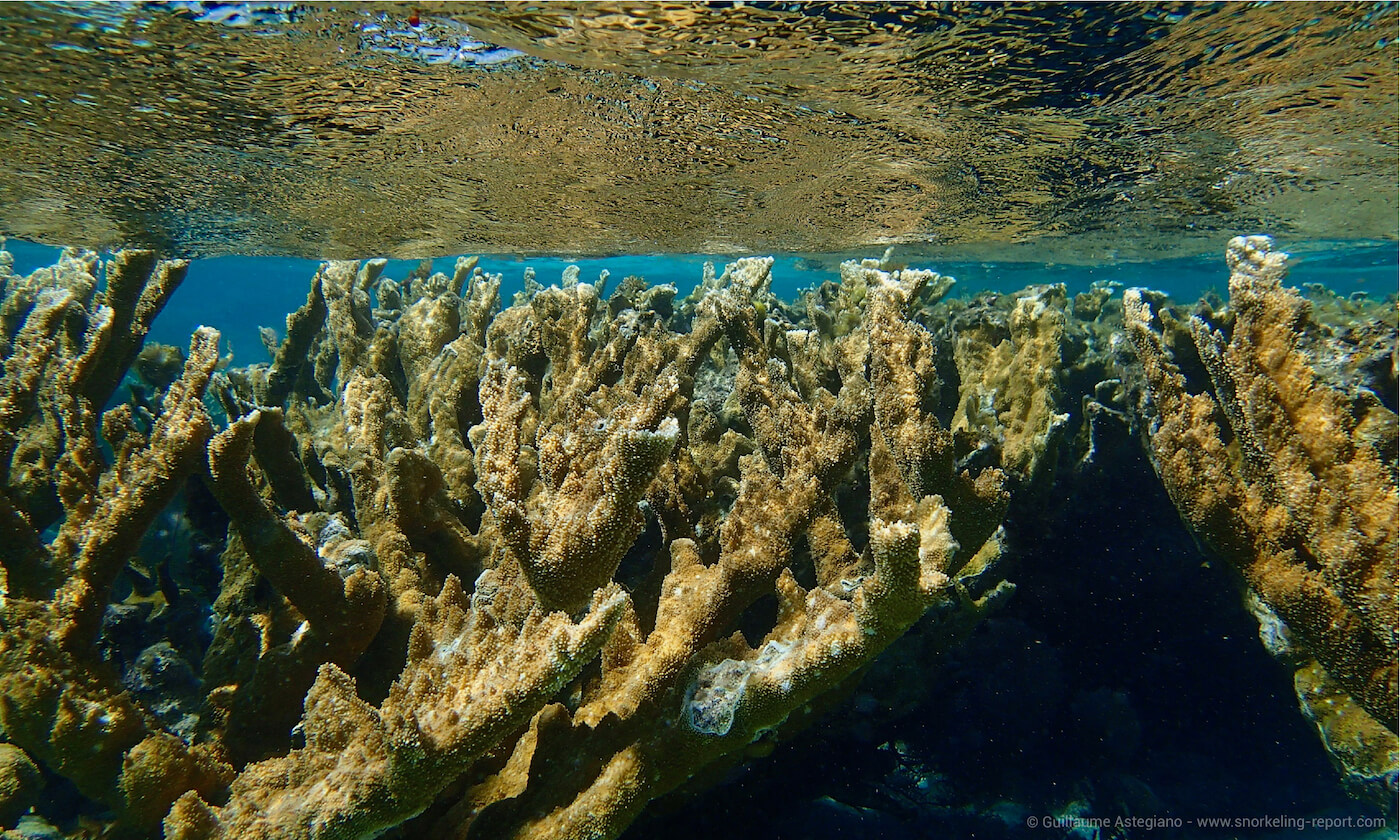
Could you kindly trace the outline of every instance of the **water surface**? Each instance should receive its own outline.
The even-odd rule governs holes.
[[[0,233],[33,241],[101,247],[148,244],[171,254],[419,258],[464,253],[569,255],[781,253],[854,254],[898,243],[912,256],[1085,264],[1217,254],[1230,234],[1264,231],[1286,239],[1394,241],[1396,233],[1397,7],[1389,3],[1178,4],[748,3],[260,3],[5,3],[0,21]]]

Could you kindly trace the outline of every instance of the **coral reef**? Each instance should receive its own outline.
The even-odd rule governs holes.
[[[214,427],[201,401],[217,361],[218,332],[203,328],[194,335],[181,375],[165,390],[157,417],[140,416],[125,402],[99,415],[136,355],[148,326],[185,274],[184,262],[158,262],[150,252],[125,252],[108,263],[100,293],[96,255],[65,252],[57,265],[21,278],[5,271],[0,317],[6,325],[4,377],[0,384],[0,433],[7,492],[0,495],[5,535],[0,564],[0,727],[11,746],[72,781],[83,794],[109,805],[120,821],[138,830],[158,826],[170,798],[190,789],[215,793],[233,773],[214,750],[176,737],[126,692],[96,655],[95,644],[114,584],[146,530],[201,464]],[[12,754],[11,768],[23,762]]]
[[[1185,319],[1151,303],[1149,294],[1129,289],[1123,299],[1126,332],[1145,377],[1144,428],[1157,471],[1185,521],[1211,549],[1234,564],[1252,592],[1265,643],[1296,665],[1299,699],[1348,773],[1365,778],[1392,802],[1395,782],[1397,711],[1397,563],[1396,414],[1358,378],[1336,375],[1359,356],[1356,341],[1318,324],[1305,297],[1282,285],[1288,258],[1266,237],[1236,237],[1228,245],[1230,307],[1216,312],[1207,307]],[[1394,344],[1387,351],[1393,372]]]
[[[808,726],[852,695],[909,709],[929,684],[904,676],[943,660],[1011,596],[1007,517],[1033,523],[1058,470],[1090,472],[1131,448],[1130,418],[1143,423],[1161,480],[1205,541],[1235,562],[1299,660],[1299,687],[1335,752],[1385,762],[1359,720],[1383,730],[1387,650],[1394,688],[1394,572],[1376,559],[1395,547],[1394,522],[1366,492],[1393,487],[1394,454],[1378,446],[1395,415],[1364,396],[1324,397],[1376,364],[1327,366],[1302,385],[1273,385],[1313,370],[1291,356],[1344,342],[1383,348],[1383,336],[1341,331],[1280,335],[1306,321],[1258,244],[1232,247],[1232,312],[1203,311],[1190,328],[1134,290],[1120,307],[1107,286],[1070,299],[1061,285],[945,302],[952,278],[876,259],[842,263],[840,276],[787,303],[770,292],[772,259],[746,258],[706,275],[690,296],[634,278],[584,283],[575,267],[548,289],[532,282],[503,309],[500,278],[462,258],[447,275],[424,264],[399,281],[379,261],[323,263],[282,335],[264,330],[270,362],[232,369],[217,356],[218,333],[201,327],[186,352],[142,341],[186,267],[134,251],[110,259],[68,251],[56,266],[19,278],[0,255],[0,442],[5,446],[0,589],[0,813],[8,827],[52,776],[69,780],[111,837],[370,838],[391,830],[442,838],[616,838],[656,799],[707,784]],[[1284,435],[1300,404],[1329,422],[1335,441]],[[1131,715],[1124,697],[1084,691],[1082,716]],[[1212,532],[1252,510],[1251,531]],[[1187,391],[1180,367],[1209,381]],[[1121,325],[1137,354],[1109,340]],[[892,664],[874,664],[897,641]]]
[[[2,411],[10,447],[3,640],[7,691],[0,715],[17,767],[37,760],[113,810],[116,831],[141,835],[162,823],[168,837],[364,837],[413,818],[440,836],[596,837],[618,835],[648,802],[707,770],[767,749],[931,609],[951,639],[1010,591],[993,572],[1010,487],[996,451],[964,464],[970,445],[939,416],[933,340],[912,315],[951,284],[931,271],[882,270],[876,260],[842,267],[861,299],[824,318],[789,310],[767,292],[772,260],[739,260],[677,307],[673,290],[628,278],[608,297],[574,271],[497,313],[499,281],[461,260],[451,277],[422,269],[401,282],[380,277],[383,262],[324,264],[268,364],[215,373],[217,334],[202,329],[173,382],[169,350],[144,353],[131,400],[95,417],[139,354],[142,334],[184,267],[128,252],[108,263],[106,291],[97,293],[95,256],[70,254],[54,270],[8,280],[3,310],[10,333]],[[182,651],[164,640],[133,656],[104,658],[133,604],[182,601],[183,583],[137,559],[139,537],[182,490],[186,509],[216,508],[228,522],[206,644]],[[197,711],[138,702],[198,672]],[[999,408],[1017,417],[1035,414],[1032,393],[1010,392]],[[165,391],[154,416],[147,390]]]
[[[306,745],[243,768],[222,805],[186,793],[165,820],[170,837],[363,837],[424,812],[450,782],[462,785],[455,798],[422,818],[438,836],[614,837],[652,800],[714,764],[771,738],[789,717],[853,675],[936,603],[967,620],[994,599],[966,594],[956,576],[973,561],[981,571],[996,555],[995,532],[1006,498],[999,469],[954,470],[950,436],[920,403],[932,380],[928,334],[908,319],[908,307],[932,272],[882,272],[871,263],[870,304],[845,346],[813,334],[806,346],[836,364],[814,373],[835,385],[800,392],[785,343],[797,326],[762,308],[772,261],[738,261],[677,313],[667,292],[624,282],[610,299],[574,273],[488,319],[500,282],[461,263],[454,278],[424,273],[377,290],[380,312],[367,308],[378,266],[328,263],[271,367],[228,382],[222,393],[233,422],[209,447],[212,486],[259,571],[302,617],[290,643],[297,680],[318,662],[301,725]],[[285,419],[320,511],[287,510],[270,476],[293,462],[281,444],[280,466],[269,468],[255,442],[268,394],[327,394],[344,378],[334,411],[289,399]],[[332,639],[350,628],[322,628],[358,587],[356,639],[374,631],[376,573],[391,601],[380,635],[405,640],[402,649],[347,644],[341,657],[305,641],[316,633]],[[308,528],[293,527],[309,513],[338,515],[365,549],[354,572],[319,563]],[[858,551],[849,542],[833,497],[866,449],[871,488],[867,547]],[[716,360],[729,366],[734,412],[692,410],[697,375]],[[777,615],[750,641],[737,630],[762,598],[777,598]],[[318,345],[287,351],[322,298],[325,322]],[[277,386],[302,375],[286,367],[292,358],[317,359],[318,389]],[[659,534],[625,574],[631,593],[616,580],[649,520]],[[913,370],[878,355],[902,336]],[[361,694],[397,667],[386,697],[374,705]],[[272,500],[261,500],[245,466],[255,461]],[[805,587],[795,578],[806,562],[815,580]]]

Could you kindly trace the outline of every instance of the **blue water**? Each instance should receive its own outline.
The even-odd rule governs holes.
[[[275,257],[221,257],[193,261],[188,276],[153,326],[149,340],[184,346],[195,328],[203,324],[220,329],[237,365],[267,361],[259,335],[259,327],[271,327],[283,334],[286,315],[303,304],[318,261]],[[1224,296],[1227,273],[1222,256],[1204,256],[1145,263],[1122,263],[1088,266],[986,261],[932,261],[915,263],[959,279],[953,295],[967,295],[982,291],[1009,293],[1033,284],[1064,283],[1071,295],[1088,289],[1096,280],[1159,289],[1179,300],[1191,300],[1210,289]],[[526,266],[535,269],[537,282],[547,286],[558,281],[565,266],[579,265],[583,281],[595,282],[602,270],[609,271],[608,289],[633,273],[654,284],[672,283],[683,296],[699,282],[705,261],[714,261],[722,271],[724,257],[664,255],[586,259],[481,257],[482,270],[503,275],[502,296],[505,301],[522,288]],[[1294,254],[1290,280],[1293,284],[1320,283],[1343,295],[1365,293],[1377,297],[1396,293],[1400,278],[1400,253],[1394,243],[1291,243],[1281,239],[1278,246]],[[834,264],[828,268],[797,256],[777,257],[773,271],[773,292],[789,300],[800,290],[838,277]],[[55,262],[60,249],[10,239],[4,246],[15,256],[15,271],[22,274]],[[384,274],[401,279],[418,265],[418,261],[391,260]],[[456,258],[439,258],[434,268],[449,273]]]

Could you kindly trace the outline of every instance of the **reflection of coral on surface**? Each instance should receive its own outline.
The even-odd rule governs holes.
[[[1124,293],[1125,327],[1143,367],[1150,398],[1149,446],[1165,486],[1191,529],[1241,571],[1256,600],[1266,644],[1301,662],[1297,686],[1306,710],[1316,719],[1330,748],[1354,774],[1370,777],[1394,778],[1397,695],[1397,501],[1395,452],[1396,416],[1375,393],[1358,386],[1346,390],[1326,380],[1320,371],[1338,366],[1348,346],[1329,344],[1327,332],[1311,318],[1311,305],[1295,291],[1282,287],[1287,255],[1274,250],[1267,236],[1232,239],[1226,256],[1231,269],[1229,309],[1190,317],[1185,323],[1152,308],[1138,289]],[[1192,382],[1181,374],[1184,367],[1204,371],[1204,381]]]
[[[1062,287],[1039,287],[1004,300],[941,306],[951,279],[874,260],[842,264],[842,280],[807,292],[796,308],[769,293],[771,259],[740,259],[684,297],[629,276],[610,293],[567,270],[559,287],[532,287],[501,311],[498,278],[461,259],[450,276],[423,268],[401,281],[381,277],[383,262],[323,264],[267,364],[217,372],[217,333],[200,329],[186,359],[140,341],[185,268],[133,251],[112,259],[100,293],[96,257],[70,253],[53,269],[4,279],[0,432],[8,470],[0,504],[0,685],[5,767],[21,797],[34,797],[36,764],[70,780],[119,833],[192,838],[368,837],[409,821],[416,835],[442,837],[614,837],[654,798],[765,752],[844,696],[874,658],[921,619],[919,656],[939,657],[1013,590],[998,572],[1007,506],[1039,487],[1065,431],[1079,428],[1090,459],[1102,429],[1071,412],[1119,416],[1118,382],[1084,374],[1087,356],[1104,366],[1105,289],[1069,302]],[[1210,397],[1172,396],[1170,363],[1131,293],[1130,326],[1165,430],[1174,405]],[[1311,645],[1309,625],[1257,584],[1265,602]],[[1394,578],[1371,580],[1358,603],[1375,605],[1394,590]],[[159,556],[158,529],[177,531],[182,557]],[[1217,470],[1236,487],[1234,451],[1219,445]],[[131,394],[97,420],[130,369]],[[1320,645],[1309,649],[1330,675],[1338,658]],[[1345,497],[1335,510],[1360,515],[1371,508]],[[1073,393],[1071,382],[1093,378],[1094,397]],[[1327,676],[1369,704],[1349,676]],[[192,558],[219,556],[215,578]],[[24,810],[11,796],[0,815]]]

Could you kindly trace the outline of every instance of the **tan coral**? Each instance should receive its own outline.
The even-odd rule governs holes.
[[[482,425],[472,431],[481,493],[503,540],[543,600],[548,604],[575,610],[593,590],[607,582],[642,527],[637,505],[677,442],[680,430],[672,411],[677,402],[681,379],[702,351],[676,335],[651,330],[631,312],[613,318],[605,334],[591,335],[600,297],[593,285],[578,282],[576,272],[565,275],[565,286],[537,293],[526,306],[513,307],[523,322],[510,328],[539,337],[548,363],[548,386],[531,361],[519,356],[492,359],[481,386]],[[534,475],[526,476],[520,467],[524,453],[534,456]],[[619,373],[621,381],[609,386],[605,379]],[[533,441],[524,433],[533,428]]]
[[[8,590],[0,612],[0,729],[29,755],[72,780],[85,795],[109,804],[129,828],[146,831],[157,825],[168,802],[185,790],[218,791],[232,771],[212,749],[193,747],[170,734],[126,693],[97,661],[92,648],[114,582],[148,527],[199,466],[213,429],[201,401],[218,360],[218,332],[203,327],[195,333],[181,376],[168,387],[148,433],[139,429],[127,404],[105,414],[101,428],[115,452],[111,463],[97,445],[99,399],[105,400],[139,351],[142,336],[184,272],[184,263],[162,263],[146,252],[121,254],[107,265],[107,290],[95,293],[96,256],[66,253],[54,270],[8,289],[3,311],[24,317],[15,343],[7,348],[6,375],[0,386],[0,435],[8,455],[50,465],[49,487],[58,512],[10,465],[9,482],[0,502],[9,536],[0,555]],[[40,536],[59,512],[64,521],[51,536]],[[47,437],[54,445],[35,445]]]
[[[1384,463],[1345,395],[1322,381],[1302,343],[1310,327],[1308,304],[1295,291],[1282,287],[1287,255],[1274,250],[1266,236],[1232,239],[1226,256],[1231,269],[1228,337],[1198,317],[1190,321],[1192,343],[1211,379],[1212,392],[1188,394],[1182,374],[1163,349],[1163,337],[1154,330],[1154,312],[1140,293],[1130,289],[1124,296],[1126,329],[1144,369],[1157,418],[1149,435],[1157,468],[1174,502],[1192,529],[1239,568],[1249,586],[1285,622],[1297,642],[1362,709],[1394,733],[1397,725],[1397,493],[1394,473]]]
[[[605,649],[599,679],[584,685],[577,707],[544,709],[500,772],[479,783],[433,830],[447,836],[557,838],[610,837],[620,832],[650,799],[676,787],[706,766],[747,750],[883,649],[938,599],[958,600],[959,544],[948,528],[954,513],[936,496],[921,496],[906,520],[871,522],[871,552],[862,560],[845,539],[828,496],[858,453],[860,430],[871,423],[871,385],[857,374],[834,395],[823,389],[805,399],[789,379],[786,366],[769,357],[767,313],[746,304],[767,286],[770,261],[749,260],[731,266],[698,310],[721,320],[741,362],[733,387],[761,452],[740,458],[737,494],[712,547],[682,538],[669,543],[670,564],[646,623],[630,608]],[[797,541],[820,521],[831,562],[823,563],[817,587],[807,592],[788,569]],[[777,595],[780,613],[772,630],[754,647],[730,630],[743,609],[768,592]],[[997,487],[988,504],[994,510],[1005,501]],[[897,473],[887,473],[885,480],[903,482]]]
[[[36,800],[42,785],[42,777],[39,769],[25,752],[12,744],[0,742],[0,825],[12,824],[30,808],[30,804]]]
[[[227,837],[254,840],[369,837],[414,815],[430,804],[442,788],[484,752],[523,724],[599,651],[623,602],[616,588],[600,594],[584,619],[575,624],[562,614],[530,609],[519,623],[499,619],[481,599],[472,605],[455,578],[449,578],[438,598],[426,602],[410,643],[409,664],[378,709],[357,698],[354,681],[335,665],[324,665],[307,696],[304,724],[306,747],[246,768],[233,784],[228,804],[212,808],[191,792],[173,807],[165,823],[167,838]]]
[[[259,573],[282,593],[303,619],[291,645],[273,652],[264,640],[253,673],[243,676],[223,702],[229,716],[221,723],[232,755],[240,758],[259,757],[270,749],[281,749],[279,734],[288,730],[301,713],[298,704],[270,704],[271,697],[305,694],[321,664],[329,661],[348,668],[360,656],[378,631],[385,612],[386,589],[377,569],[362,565],[336,569],[294,527],[263,502],[249,478],[247,468],[262,413],[257,411],[235,422],[213,440],[208,450],[210,488],[232,521],[245,551]],[[216,672],[206,670],[205,679],[213,681]]]
[[[950,626],[971,627],[1005,588],[988,588],[1009,493],[995,453],[978,464],[958,464],[955,439],[932,399],[941,390],[931,337],[915,312],[949,287],[948,277],[871,262],[842,268],[860,275],[835,310],[795,314],[769,292],[772,260],[741,259],[676,308],[673,290],[627,278],[611,296],[570,269],[557,287],[530,289],[497,315],[499,279],[461,260],[450,278],[423,264],[402,282],[381,277],[382,262],[325,264],[268,366],[216,374],[213,337],[202,332],[149,435],[129,404],[98,419],[75,387],[44,403],[38,383],[81,379],[115,315],[93,320],[91,341],[68,347],[56,324],[92,295],[91,260],[69,258],[65,287],[51,295],[19,283],[34,351],[0,383],[0,428],[31,435],[35,462],[55,466],[54,496],[71,509],[52,553],[25,527],[29,503],[0,498],[0,524],[17,537],[5,548],[3,660],[11,664],[0,720],[33,757],[117,807],[122,829],[147,830],[164,809],[168,837],[365,838],[421,815],[419,828],[445,837],[616,837],[648,803],[697,775],[765,750],[937,604]],[[204,659],[205,703],[193,748],[81,670],[95,612],[125,558],[114,498],[134,500],[138,531],[173,482],[203,467],[205,482],[230,519],[214,641]],[[737,629],[754,604],[776,598],[778,617],[752,645]],[[229,424],[216,435],[197,398],[210,377]],[[99,424],[117,456],[109,470],[92,442]],[[53,446],[48,427],[76,429],[73,446]],[[36,597],[68,577],[54,605]]]
[[[1064,286],[1049,286],[1018,296],[1008,321],[1009,336],[994,343],[976,330],[959,336],[954,352],[962,382],[958,412],[952,423],[954,431],[965,431],[1002,448],[1002,466],[1021,483],[1029,483],[1040,471],[1042,456],[1052,449],[1053,438],[1066,423],[1069,415],[1055,411],[1060,401],[1058,379],[1063,367],[1061,352],[1066,326],[1066,296]]]

